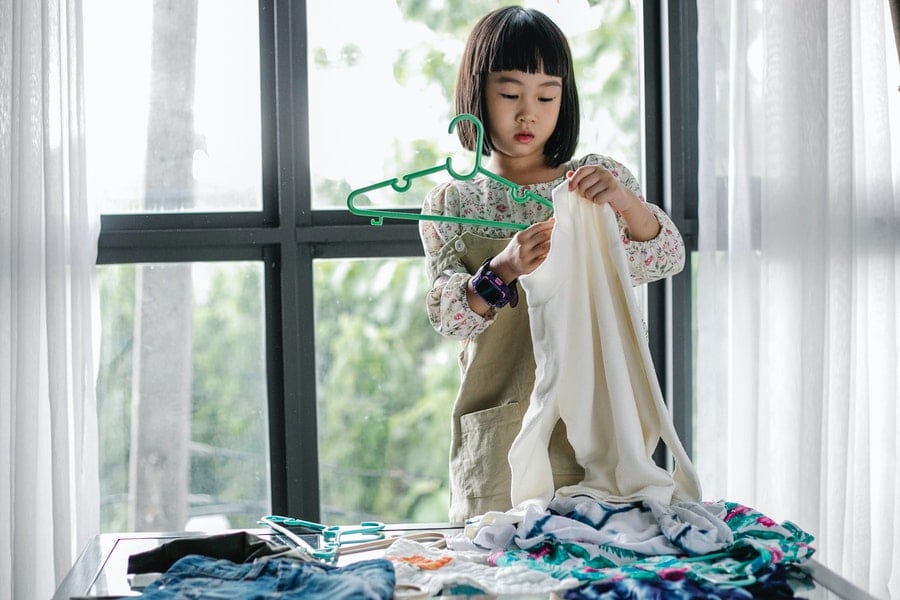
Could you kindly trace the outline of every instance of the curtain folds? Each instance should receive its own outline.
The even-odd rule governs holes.
[[[900,486],[896,483],[900,458],[900,323],[900,133],[900,79],[888,5],[884,0],[798,1],[791,2],[698,0],[699,132],[699,238],[697,255],[696,338],[696,460],[706,496],[740,501],[814,532],[818,559],[878,597],[900,598]]]
[[[99,529],[99,494],[95,395],[94,326],[98,326],[93,281],[100,219],[89,207],[85,187],[82,75],[81,3],[77,0],[14,0],[0,4],[0,454],[0,557],[0,598],[50,597],[82,547]]]

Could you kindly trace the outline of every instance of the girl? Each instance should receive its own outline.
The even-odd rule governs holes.
[[[486,512],[510,510],[510,470],[506,455],[520,427],[536,377],[526,298],[516,284],[518,278],[535,270],[547,256],[553,227],[552,210],[537,202],[514,202],[505,186],[483,176],[469,181],[455,180],[439,185],[427,195],[421,212],[532,224],[509,238],[509,229],[420,220],[420,231],[432,286],[426,302],[429,319],[439,334],[463,341],[460,362],[463,377],[452,414],[450,468],[450,520],[456,523]],[[679,232],[664,211],[643,201],[638,182],[623,164],[595,153],[573,160],[579,130],[579,104],[568,42],[559,28],[542,12],[520,7],[505,7],[489,13],[478,22],[469,37],[457,78],[456,111],[475,114],[485,127],[484,147],[475,149],[476,133],[471,123],[461,122],[457,128],[463,146],[488,157],[488,169],[549,199],[552,189],[568,178],[568,188],[594,203],[608,203],[616,212],[634,286],[677,274],[684,265],[684,246]],[[554,431],[549,447],[555,487],[577,484],[583,477],[561,421]]]

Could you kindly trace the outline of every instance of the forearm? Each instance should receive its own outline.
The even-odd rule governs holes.
[[[659,221],[656,216],[648,207],[646,203],[641,200],[635,194],[629,194],[633,197],[633,201],[629,207],[619,212],[626,225],[628,237],[633,241],[639,242],[652,240],[660,234],[661,226]]]

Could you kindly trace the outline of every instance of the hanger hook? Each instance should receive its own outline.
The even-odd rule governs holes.
[[[484,136],[484,130],[483,125],[479,119],[474,115],[469,113],[461,113],[452,119],[449,125],[449,133],[453,133],[458,123],[462,120],[466,120],[471,122],[476,130],[475,161],[471,172],[464,174],[459,173],[452,167],[452,158],[448,157],[445,164],[447,171],[455,178],[461,180],[467,180],[473,178],[481,169],[481,160]]]
[[[533,193],[528,190],[523,189],[521,186],[517,186],[516,188],[510,191],[511,198],[516,202],[521,203],[525,203],[529,198],[533,198]]]

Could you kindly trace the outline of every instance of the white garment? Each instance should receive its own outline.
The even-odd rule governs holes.
[[[624,503],[609,503],[581,497],[557,496],[545,512],[534,504],[523,505],[521,511],[490,512],[465,527],[464,535],[448,539],[448,547],[457,550],[505,551],[516,548],[528,551],[547,542],[557,541],[580,545],[584,556],[592,558],[599,556],[616,565],[623,565],[641,556],[678,555],[697,556],[724,550],[734,544],[734,534],[724,520],[727,512],[725,503],[680,502],[667,505],[652,500]]]
[[[450,592],[457,587],[470,586],[481,590],[484,595],[522,598],[535,596],[545,598],[552,593],[576,587],[584,583],[572,577],[558,578],[525,565],[514,565],[498,568],[489,564],[489,555],[482,551],[459,551],[433,548],[412,540],[399,538],[386,551],[384,556],[394,564],[397,590],[413,589],[425,591],[425,596],[395,594],[395,599],[405,597],[432,597],[446,590]]]
[[[509,459],[512,474],[511,495],[513,506],[536,503],[545,510],[556,493],[563,495],[585,494],[596,499],[617,502],[650,499],[667,505],[675,501],[700,501],[701,491],[696,472],[677,435],[657,381],[644,330],[643,320],[633,295],[625,254],[613,210],[607,205],[597,205],[570,194],[565,181],[553,190],[555,221],[549,256],[536,271],[519,279],[526,292],[536,363],[536,381],[520,431],[510,448]],[[582,483],[555,490],[547,446],[553,428],[560,417],[564,422],[578,462],[586,470]],[[677,463],[673,474],[655,464],[652,454],[662,438]]]

